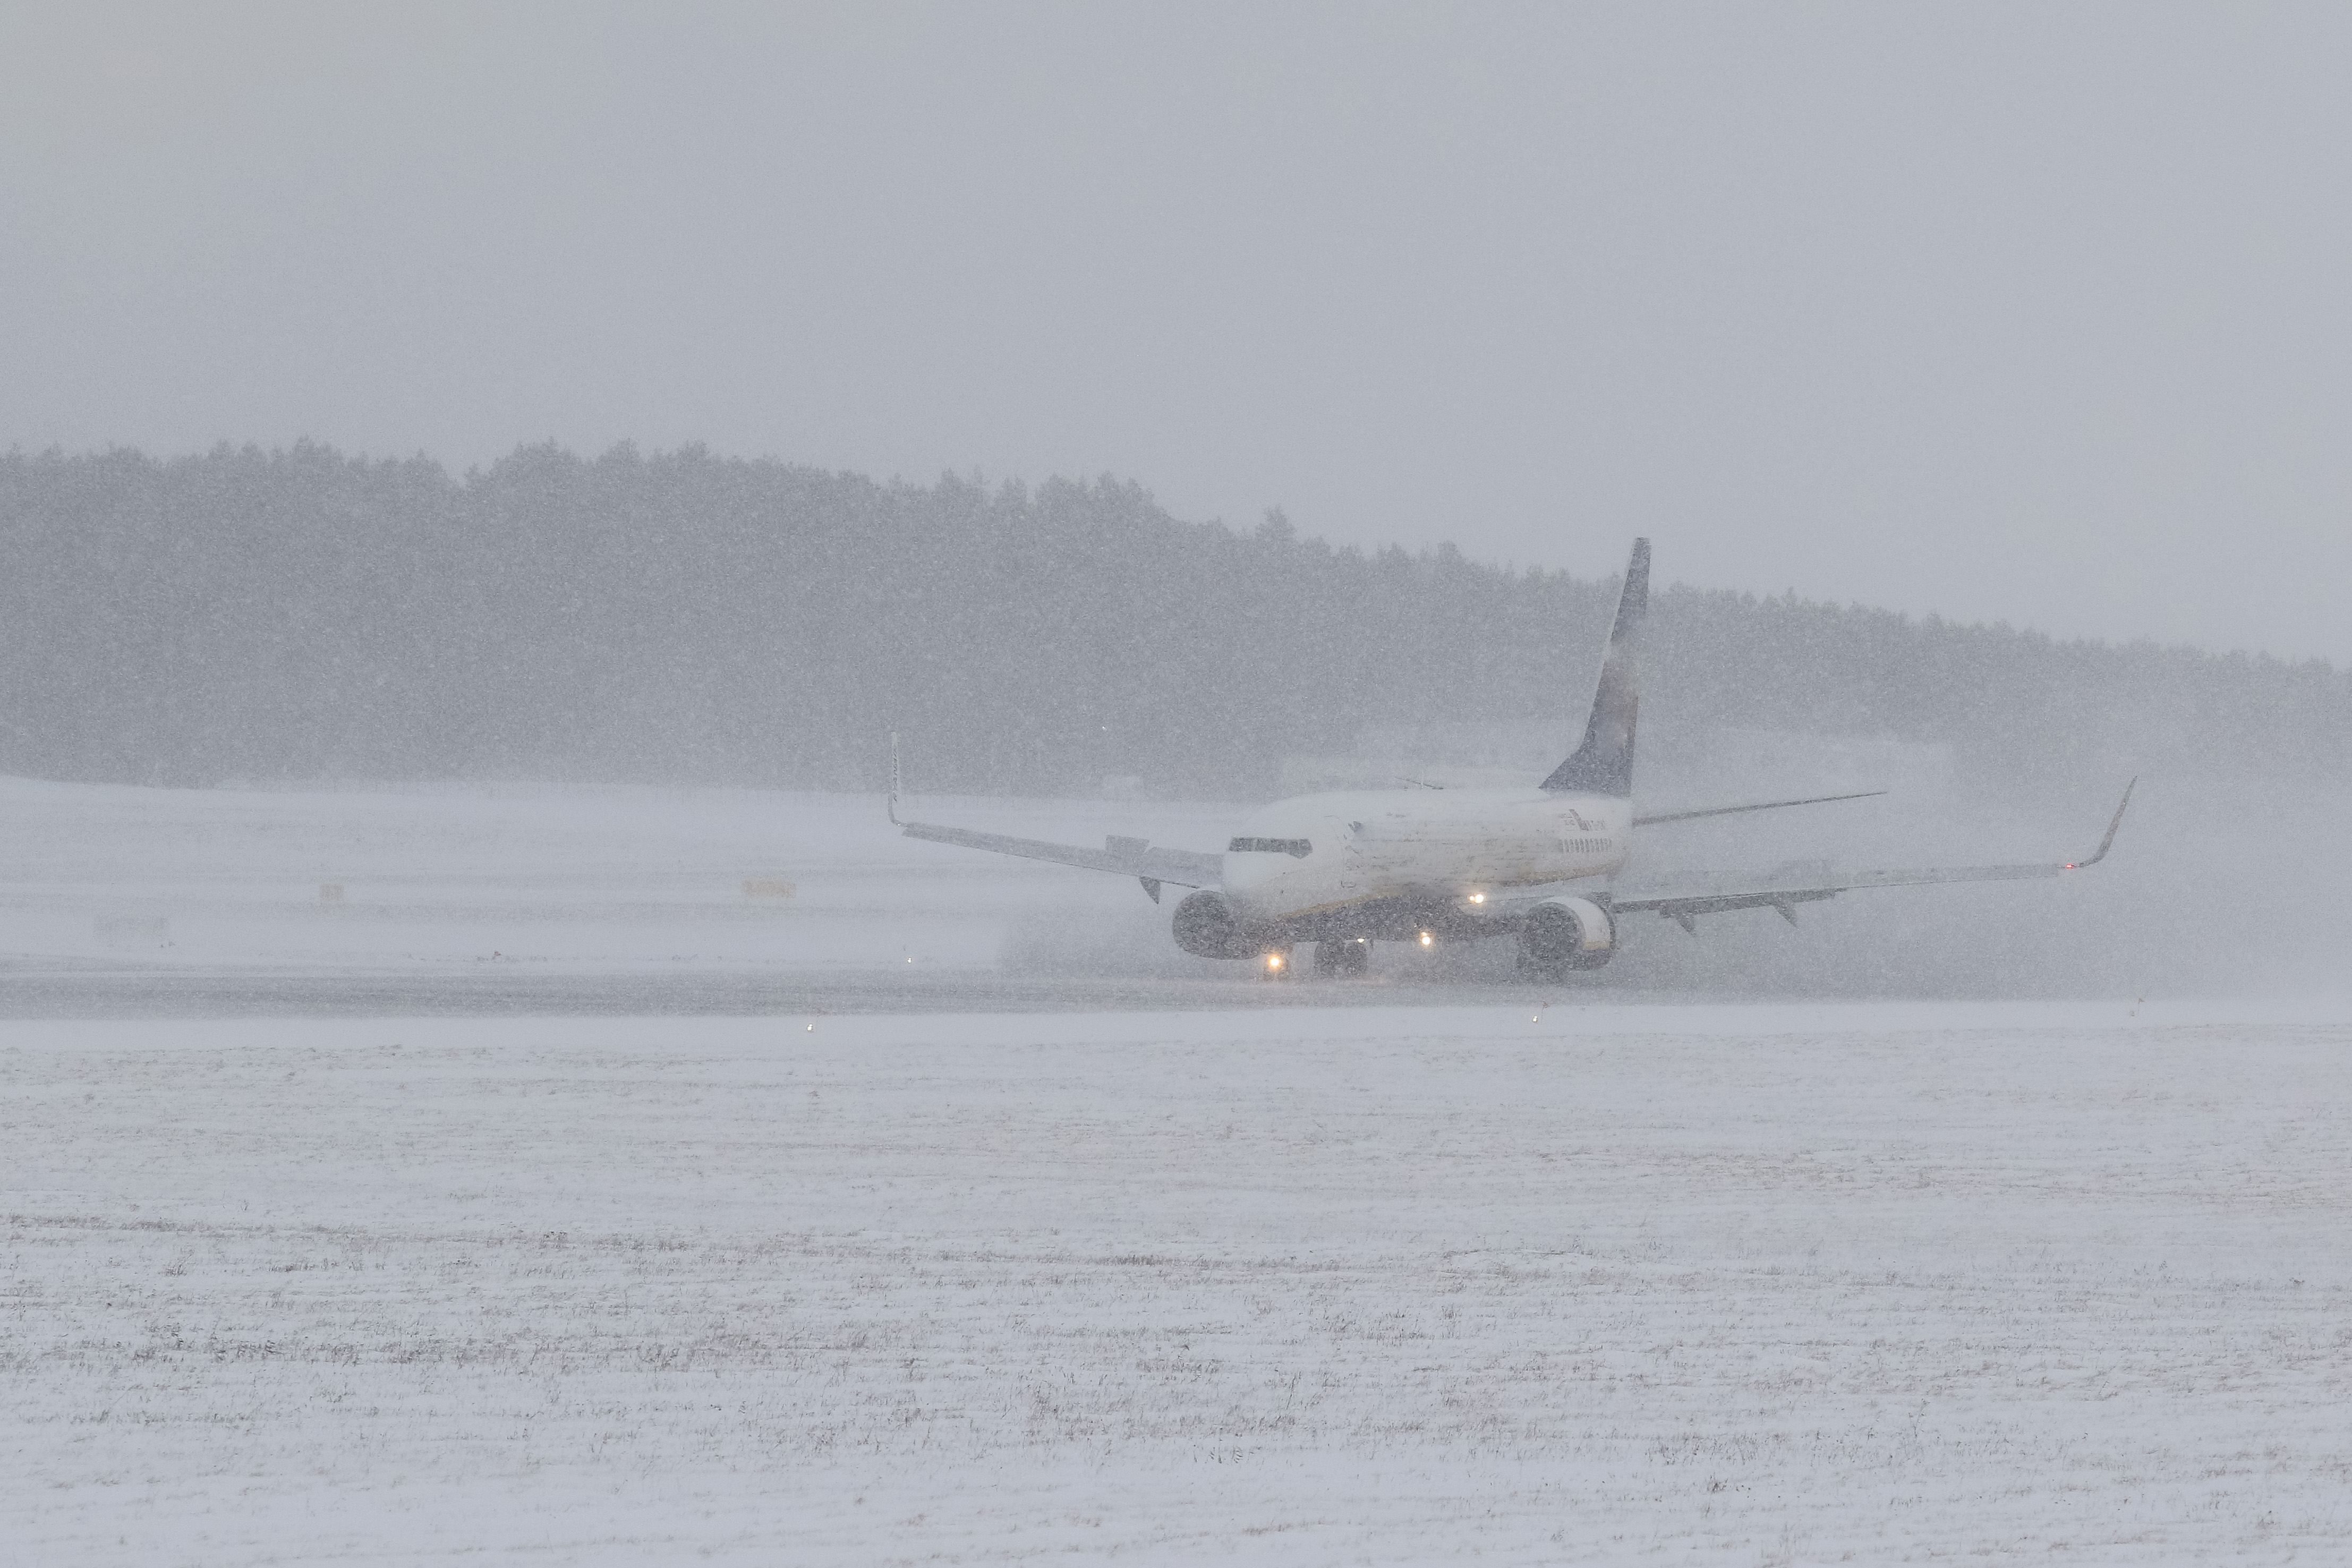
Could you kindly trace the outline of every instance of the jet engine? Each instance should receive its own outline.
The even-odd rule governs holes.
[[[1614,922],[1609,910],[1589,899],[1561,896],[1535,905],[1525,918],[1519,935],[1519,969],[1544,979],[1556,979],[1570,972],[1595,970],[1607,963],[1614,950]]]
[[[1201,890],[1188,895],[1174,910],[1171,932],[1179,947],[1195,956],[1216,959],[1245,959],[1256,956],[1260,948],[1247,937],[1227,901],[1218,892]]]

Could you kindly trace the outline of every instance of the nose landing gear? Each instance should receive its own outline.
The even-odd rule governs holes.
[[[1370,939],[1365,938],[1324,940],[1316,944],[1314,961],[1315,973],[1321,977],[1359,976],[1368,973],[1370,950]]]

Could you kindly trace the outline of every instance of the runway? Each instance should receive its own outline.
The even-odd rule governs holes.
[[[534,973],[523,964],[489,963],[459,970],[450,965],[422,973],[0,967],[0,1019],[333,1016],[697,1016],[973,1013],[1024,1013],[1542,1004],[1601,992],[1489,984],[1428,985],[1377,979],[1341,981],[1017,975],[982,968],[817,972],[719,969],[669,973],[626,972]],[[1609,993],[1614,1003],[1638,999]]]

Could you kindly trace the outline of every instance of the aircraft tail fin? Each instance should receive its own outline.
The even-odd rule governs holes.
[[[1638,648],[1647,606],[1650,552],[1648,539],[1634,541],[1591,712],[1580,747],[1542,783],[1549,791],[1575,791],[1630,798],[1638,699]]]

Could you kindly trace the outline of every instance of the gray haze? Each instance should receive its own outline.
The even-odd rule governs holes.
[[[2338,6],[1804,7],[481,6],[12,6],[0,67],[0,446],[200,450],[223,438],[432,455],[459,468],[548,437],[590,452],[625,437],[909,478],[1118,473],[1181,517],[1252,522],[1268,504],[1335,543],[1459,543],[1474,556],[1605,575],[1635,529],[1656,533],[1669,578],[2092,635],[2352,659],[2341,586],[2352,574],[2342,434],[2352,413],[2347,207],[2352,14]]]

